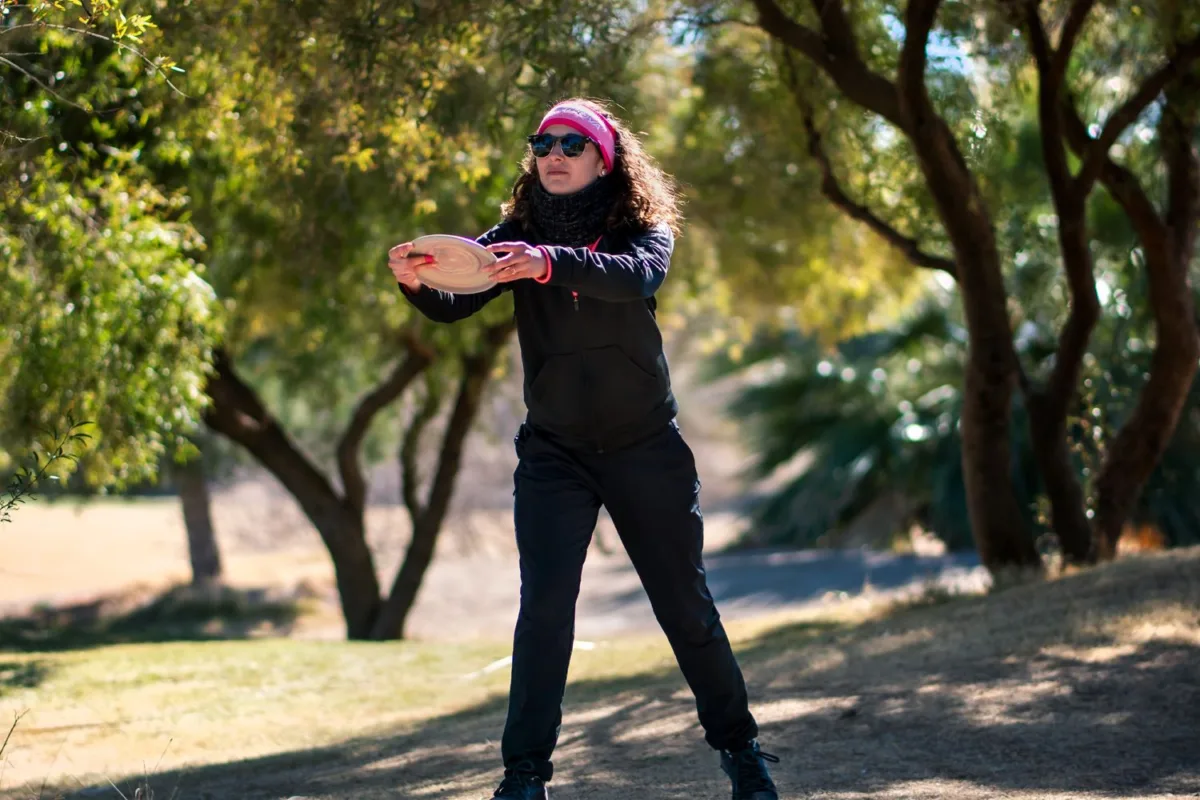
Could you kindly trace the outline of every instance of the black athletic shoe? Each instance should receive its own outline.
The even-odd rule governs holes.
[[[536,773],[534,765],[530,762],[521,762],[511,768],[505,770],[505,776],[493,796],[493,800],[548,800],[549,794],[541,777]]]
[[[721,750],[721,766],[732,782],[732,800],[778,800],[777,789],[771,778],[765,762],[779,763],[779,759],[775,756],[762,751],[756,741],[751,741],[746,748],[735,751]]]

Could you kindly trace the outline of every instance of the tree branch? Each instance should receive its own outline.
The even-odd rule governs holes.
[[[852,49],[847,52],[839,37],[826,30],[823,35],[791,19],[774,0],[752,0],[759,14],[758,27],[781,43],[801,53],[825,72],[851,101],[883,117],[903,130],[906,126],[895,85],[882,76],[870,70]],[[834,32],[838,31],[837,20],[839,14],[845,15],[838,7],[832,12],[827,11],[823,21],[832,17]],[[834,44],[833,50],[828,46],[827,39]],[[828,0],[832,5],[837,6],[836,0]]]
[[[1096,478],[1095,544],[1099,558],[1113,558],[1122,529],[1175,430],[1195,376],[1200,349],[1188,270],[1193,254],[1189,248],[1194,245],[1200,207],[1196,198],[1200,192],[1200,169],[1191,143],[1196,131],[1195,85],[1185,84],[1167,92],[1167,100],[1159,124],[1159,135],[1168,176],[1168,197],[1165,221],[1141,204],[1142,195],[1129,194],[1137,213],[1150,219],[1137,225],[1145,264],[1150,306],[1154,315],[1156,339],[1147,381],[1139,393],[1135,406],[1113,438]]]
[[[382,611],[373,628],[373,639],[392,638],[403,635],[405,620],[415,600],[424,575],[432,560],[439,532],[450,502],[460,466],[464,443],[481,404],[487,380],[496,356],[503,348],[515,327],[512,319],[484,330],[482,343],[477,351],[463,359],[463,372],[453,410],[444,432],[435,475],[422,513],[413,519],[413,534]]]
[[[362,442],[375,416],[399,397],[430,363],[430,359],[418,350],[411,348],[406,356],[385,379],[361,399],[337,446],[336,456],[344,491],[344,500],[352,508],[360,511],[365,507],[366,485],[359,458]]]
[[[23,74],[40,88],[65,105],[86,112],[90,112],[91,110],[63,96],[41,80],[28,69],[4,56],[0,54],[0,64],[4,64],[17,71]]]
[[[945,222],[965,211],[968,217],[976,216],[989,230],[988,242],[972,244],[962,237],[964,230],[955,231],[948,223],[947,232],[955,243],[956,259],[960,266],[974,263],[974,258],[963,260],[963,252],[982,245],[985,250],[992,250],[995,245],[981,192],[948,124],[933,106],[926,84],[927,50],[928,39],[940,7],[940,0],[911,0],[906,7],[906,35],[900,58],[897,83],[900,103],[908,126],[906,130],[921,161],[927,184],[933,194]]]
[[[809,0],[818,18],[827,43],[836,57],[854,60],[860,60],[857,42],[852,25],[841,0]]]
[[[214,354],[214,370],[205,387],[211,401],[204,418],[208,427],[242,446],[285,487],[298,503],[321,537],[333,560],[335,579],[349,635],[353,638],[365,637],[380,605],[379,586],[370,551],[365,542],[362,513],[350,510],[330,483],[269,413],[254,390],[238,376],[227,353],[219,349]]]
[[[1070,294],[1070,311],[1059,336],[1054,366],[1045,392],[1038,406],[1044,418],[1038,422],[1047,436],[1066,436],[1065,423],[1071,400],[1075,397],[1085,354],[1100,311],[1086,226],[1085,201],[1090,189],[1073,182],[1067,158],[1064,130],[1063,82],[1071,48],[1091,4],[1088,0],[1077,0],[1070,9],[1063,43],[1058,53],[1052,52],[1040,15],[1038,0],[1025,0],[1025,25],[1038,73],[1038,104],[1042,148],[1053,202],[1058,218],[1058,239]]]
[[[1038,74],[1038,105],[1043,156],[1047,166],[1049,181],[1056,206],[1068,201],[1073,197],[1075,188],[1068,164],[1062,127],[1061,89],[1069,53],[1060,50],[1057,54],[1051,50],[1047,34],[1040,17],[1038,0],[1026,0],[1024,6],[1026,31]],[[1086,1],[1072,6],[1072,12],[1081,5],[1088,5]]]
[[[1076,181],[1081,191],[1086,192],[1100,175],[1111,147],[1124,132],[1164,90],[1172,81],[1186,70],[1193,60],[1200,56],[1200,36],[1181,44],[1167,63],[1147,77],[1136,92],[1112,113],[1106,121],[1100,135],[1087,153]]]
[[[905,236],[864,205],[854,202],[841,187],[834,173],[832,165],[822,146],[822,138],[816,127],[811,109],[798,98],[797,102],[801,104],[804,125],[808,141],[808,152],[818,164],[822,174],[821,191],[831,202],[852,218],[861,222],[908,258],[915,266],[942,271],[952,276],[957,276],[956,264],[953,260],[923,252],[916,238]]]
[[[464,441],[478,409],[489,372],[496,356],[507,341],[515,327],[512,319],[484,330],[482,345],[477,352],[464,358],[463,373],[454,407],[444,435],[437,466],[423,511],[423,518],[442,519],[452,496],[454,481],[458,473]]]
[[[56,24],[42,23],[34,23],[40,27],[74,33],[87,37],[102,40],[118,48],[133,54],[159,75],[171,90],[183,97],[190,99],[190,96],[183,92],[171,81],[162,65],[151,59],[138,49],[106,35],[76,27]]]
[[[401,481],[402,498],[414,524],[424,515],[424,508],[419,497],[419,471],[418,462],[420,438],[437,413],[441,398],[440,394],[431,388],[424,397],[405,432],[400,451]]]
[[[753,0],[759,16],[758,24],[760,28],[774,38],[786,45],[801,52],[811,60],[826,69],[832,65],[832,59],[820,34],[807,27],[796,22],[785,13],[774,0]]]
[[[1192,74],[1187,74],[1168,96],[1168,100],[1160,126],[1163,155],[1167,167],[1168,185],[1165,221],[1170,234],[1175,263],[1186,267],[1190,262],[1197,234],[1197,222],[1200,217],[1200,162],[1195,145],[1197,129],[1197,98],[1200,94],[1200,81]]]
[[[1130,170],[1114,162],[1105,151],[1100,158],[1099,179],[1129,217],[1140,239],[1144,241],[1156,239],[1165,225],[1157,210],[1137,178]],[[1080,157],[1095,152],[1096,142],[1089,134],[1072,98],[1064,92],[1063,119],[1067,140],[1072,150]]]
[[[1063,27],[1053,66],[1053,70],[1057,80],[1061,82],[1065,74],[1078,37],[1090,12],[1095,4],[1095,0],[1074,0],[1067,14]]]
[[[927,43],[940,6],[940,0],[909,0],[905,13],[905,39],[900,56],[897,81],[902,100],[915,124],[919,124],[919,120],[932,116],[933,112],[925,81],[927,62]]]
[[[329,482],[291,439],[267,410],[254,389],[244,382],[236,372],[229,355],[219,348],[214,354],[214,371],[206,385],[206,391],[211,401],[204,418],[208,427],[244,447],[261,464],[278,479],[297,500],[336,558],[345,550],[332,521],[345,515],[341,500]]]

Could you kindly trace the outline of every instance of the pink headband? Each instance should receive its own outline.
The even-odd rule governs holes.
[[[545,115],[537,130],[538,135],[551,125],[560,124],[568,126],[589,137],[598,143],[606,169],[612,171],[615,157],[615,131],[611,125],[602,115],[579,103],[565,102],[556,105]]]

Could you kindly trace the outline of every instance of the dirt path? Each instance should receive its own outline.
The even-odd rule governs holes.
[[[854,629],[830,629],[809,623],[777,628],[739,646],[766,748],[783,759],[775,771],[785,798],[906,798],[928,800],[1197,797],[1200,789],[1200,548],[1182,554],[1136,561],[1044,584],[938,606],[909,609]],[[180,785],[179,800],[272,800],[298,795],[323,800],[464,800],[488,797],[496,779],[496,752],[505,701],[501,696],[465,712],[323,748],[162,776],[164,786]],[[673,668],[624,679],[571,684],[553,791],[554,800],[628,800],[632,798],[711,800],[728,797],[728,789],[700,737],[690,696]]]
[[[740,620],[805,608],[831,599],[868,592],[879,597],[918,592],[933,584],[954,592],[979,590],[986,578],[973,553],[930,557],[861,551],[813,551],[715,553],[705,556],[709,587],[724,618]],[[433,566],[421,593],[410,624],[411,635],[423,639],[469,639],[511,629],[518,610],[519,575],[514,558],[475,558],[444,561]],[[659,630],[637,575],[622,551],[606,556],[593,552],[586,563],[577,609],[576,632],[583,639]]]
[[[0,569],[0,615],[21,615],[37,604],[61,606],[129,592],[146,597],[189,576],[185,539],[174,500],[130,502],[107,502],[76,508],[66,504],[25,508],[14,522]],[[706,556],[710,587],[723,615],[730,619],[746,619],[819,603],[831,595],[919,591],[930,580],[951,588],[977,588],[983,577],[974,554],[923,557],[863,551],[720,552],[736,535],[745,521],[732,512],[706,514]],[[423,640],[464,640],[511,630],[517,612],[519,580],[510,511],[480,511],[457,517],[444,535],[409,622],[409,635]],[[297,635],[335,640],[344,636],[330,560],[314,533],[307,529],[290,502],[273,501],[265,493],[248,488],[237,490],[218,510],[224,562],[231,584],[244,589],[302,590],[323,600],[321,613],[305,621]],[[656,629],[656,623],[636,575],[609,521],[602,517],[587,561],[578,608],[577,634],[595,638]],[[371,510],[373,543],[381,573],[389,584],[406,545],[407,520],[399,509],[382,507]]]

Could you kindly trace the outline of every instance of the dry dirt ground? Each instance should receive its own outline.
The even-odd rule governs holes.
[[[717,414],[724,400],[721,388],[689,388],[687,368],[677,370],[684,404],[681,422],[696,459],[701,479],[710,583],[724,613],[738,620],[803,606],[828,596],[864,590],[902,591],[933,578],[961,588],[977,588],[981,577],[972,555],[916,557],[861,551],[722,553],[745,529],[743,486],[738,478],[748,459],[730,422]],[[26,614],[36,606],[93,608],[100,597],[110,606],[134,606],[189,578],[185,537],[178,501],[170,497],[153,500],[37,503],[22,507],[2,532],[5,544],[0,565],[0,617]],[[510,437],[518,418],[519,388],[501,387],[470,438],[451,511],[439,541],[437,555],[409,621],[408,634],[421,639],[467,639],[511,628],[517,610],[518,578],[511,514],[514,455]],[[215,527],[229,582],[240,589],[297,596],[320,603],[321,611],[288,628],[289,635],[333,639],[343,636],[329,556],[295,502],[275,481],[259,476],[215,489],[213,500]],[[609,520],[602,514],[585,571],[577,631],[588,637],[656,629],[648,604]],[[394,463],[373,470],[367,527],[382,586],[390,586],[410,533],[408,514],[398,504],[398,475]]]
[[[5,558],[0,564],[0,617],[27,616],[38,605],[88,613],[102,602],[110,615],[146,602],[188,576],[187,554],[177,505],[173,500],[105,502],[75,510],[69,505],[24,507],[5,536]],[[803,607],[845,595],[919,591],[931,581],[960,590],[979,590],[985,578],[973,554],[923,555],[854,550],[769,551],[721,552],[721,547],[735,536],[741,521],[732,513],[708,514],[709,547],[706,557],[710,588],[727,618],[742,619]],[[408,634],[421,640],[467,640],[513,627],[518,605],[519,577],[509,512],[480,510],[456,517],[446,530],[439,553],[424,583],[409,622]],[[240,515],[268,514],[255,509],[274,509],[278,521],[295,513],[286,500],[263,498],[260,505],[244,497],[255,490],[244,486],[219,499],[217,523],[229,583],[242,590],[303,599],[318,609],[289,627],[286,634],[311,638],[340,639],[344,634],[329,556],[301,519],[289,520],[293,534],[270,550],[238,536]],[[584,638],[657,629],[646,595],[609,522],[601,524],[586,566],[577,614],[577,632]],[[381,583],[388,585],[401,555],[407,529],[406,518],[398,509],[377,508],[371,512]]]
[[[680,422],[697,459],[706,524],[706,556],[710,586],[726,618],[749,619],[860,593],[902,594],[921,591],[931,581],[953,590],[978,591],[986,579],[973,554],[943,554],[930,542],[905,555],[854,548],[838,550],[725,552],[747,528],[745,485],[740,478],[750,460],[737,426],[720,412],[730,397],[730,385],[697,385],[693,360],[672,361],[682,406]],[[25,505],[0,532],[0,618],[27,617],[39,607],[65,610],[70,615],[117,613],[143,605],[190,578],[179,501],[166,497],[140,500],[63,501]],[[467,640],[511,629],[518,605],[518,575],[512,521],[512,473],[516,461],[510,438],[522,414],[518,362],[508,378],[491,395],[467,444],[457,488],[433,563],[409,619],[407,635],[422,640]],[[344,635],[328,552],[294,500],[272,478],[255,473],[214,489],[212,507],[228,584],[251,595],[305,600],[319,611],[271,632],[309,638],[338,639]],[[607,516],[602,512],[586,566],[578,610],[577,632],[585,637],[657,630],[649,605]],[[390,586],[410,535],[409,514],[398,504],[399,476],[395,463],[384,463],[371,471],[367,534],[382,586]],[[883,501],[853,525],[844,539],[858,544],[885,539],[893,510]]]
[[[775,771],[785,798],[909,798],[925,800],[1200,797],[1200,548],[1165,555],[1138,557],[1092,571],[992,593],[876,613],[861,625],[821,616],[736,632],[737,647],[748,678],[765,748],[782,758]],[[322,800],[474,799],[488,797],[496,779],[496,752],[504,705],[502,692],[454,713],[377,731],[324,746],[154,776],[159,798],[273,800],[297,796]],[[552,794],[555,800],[653,798],[715,800],[729,795],[712,755],[700,740],[690,696],[671,665],[627,676],[572,681]],[[68,797],[115,797],[106,784]]]

